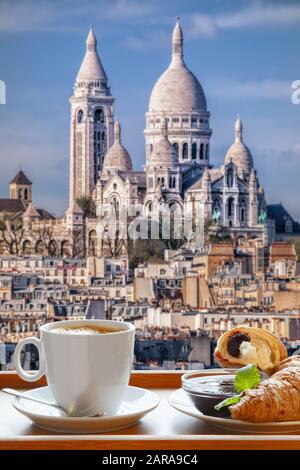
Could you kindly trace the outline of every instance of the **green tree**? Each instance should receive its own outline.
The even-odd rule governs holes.
[[[96,216],[96,208],[94,200],[89,196],[85,196],[78,198],[76,201],[79,206],[82,210],[84,214],[84,218],[95,218]]]
[[[130,267],[133,269],[145,261],[160,262],[164,260],[164,251],[166,247],[162,240],[138,239],[134,241],[130,240],[127,245]]]

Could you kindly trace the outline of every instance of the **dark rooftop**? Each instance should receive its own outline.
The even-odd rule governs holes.
[[[286,233],[286,225],[287,221],[290,221],[292,225],[292,232],[290,233],[300,232],[300,223],[296,222],[281,203],[277,204],[270,204],[267,206],[268,218],[275,220],[275,227],[277,233]]]
[[[27,177],[21,169],[16,175],[10,182],[10,184],[17,183],[15,184],[28,185],[32,185],[32,183]]]
[[[21,212],[25,212],[26,209],[22,201],[18,199],[1,198],[0,201],[0,212],[5,212],[14,213]]]

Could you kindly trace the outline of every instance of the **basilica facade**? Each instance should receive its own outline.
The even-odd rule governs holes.
[[[184,59],[184,37],[178,18],[172,36],[172,52],[170,64],[157,81],[152,90],[146,115],[145,135],[145,163],[143,171],[135,171],[129,154],[122,142],[121,125],[114,117],[115,102],[107,76],[97,50],[97,40],[92,27],[88,33],[84,58],[78,72],[70,102],[71,111],[70,148],[70,186],[69,205],[64,218],[44,220],[40,212],[36,210],[31,200],[31,186],[29,203],[24,204],[24,220],[27,224],[28,244],[32,239],[33,247],[40,242],[38,232],[33,230],[34,226],[39,227],[42,223],[54,226],[57,239],[57,254],[64,254],[62,246],[67,246],[70,254],[74,243],[74,233],[85,232],[82,239],[88,246],[97,244],[96,254],[101,255],[103,246],[97,240],[97,226],[104,206],[111,205],[118,207],[140,206],[145,217],[157,217],[157,207],[166,207],[181,213],[183,218],[201,208],[205,219],[211,220],[215,226],[220,227],[233,237],[260,237],[267,246],[271,242],[274,225],[267,217],[267,209],[264,190],[259,181],[253,157],[244,140],[242,122],[239,115],[235,123],[232,142],[220,167],[214,167],[211,146],[212,130],[210,124],[210,116],[204,91],[198,79],[187,66]],[[85,220],[78,203],[81,198],[92,198],[96,208],[96,216]]]
[[[90,196],[94,199],[99,214],[102,205],[111,203],[121,205],[142,203],[146,215],[150,216],[156,204],[177,207],[183,211],[193,211],[194,206],[201,205],[207,218],[236,234],[263,235],[266,210],[265,192],[259,182],[252,155],[243,138],[243,126],[239,116],[235,122],[234,141],[225,156],[223,166],[215,168],[212,163],[210,144],[212,132],[205,94],[199,81],[186,65],[184,58],[184,41],[182,29],[177,18],[172,37],[172,55],[170,64],[157,81],[152,90],[146,115],[145,140],[145,162],[144,171],[134,171],[130,155],[122,143],[120,122],[114,120],[114,99],[109,86],[107,76],[97,51],[97,40],[91,27],[86,42],[86,52],[75,82],[74,92],[70,100],[71,108],[70,208],[81,197]]]

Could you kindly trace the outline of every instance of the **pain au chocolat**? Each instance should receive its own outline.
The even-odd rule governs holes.
[[[220,366],[227,368],[242,367],[248,364],[255,364],[262,371],[270,375],[276,370],[276,365],[281,361],[287,358],[287,351],[284,345],[279,338],[266,330],[260,328],[250,327],[237,327],[226,332],[220,336],[214,354],[216,360]]]
[[[244,391],[240,402],[229,407],[232,419],[256,423],[291,421],[296,421],[300,420],[300,355],[293,356],[283,361],[276,366],[277,371],[269,378],[263,381],[254,388]]]

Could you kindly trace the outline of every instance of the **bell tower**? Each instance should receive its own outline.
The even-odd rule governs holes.
[[[71,109],[70,163],[70,204],[78,198],[85,196],[91,196],[96,184],[100,170],[102,170],[104,155],[113,143],[114,109],[114,99],[111,94],[106,74],[97,51],[97,40],[92,27],[91,27],[86,40],[86,53],[76,78],[73,94],[70,99]]]
[[[27,177],[21,168],[14,178],[10,181],[9,185],[10,199],[17,199],[21,200],[26,208],[29,206],[32,201],[32,183]]]

